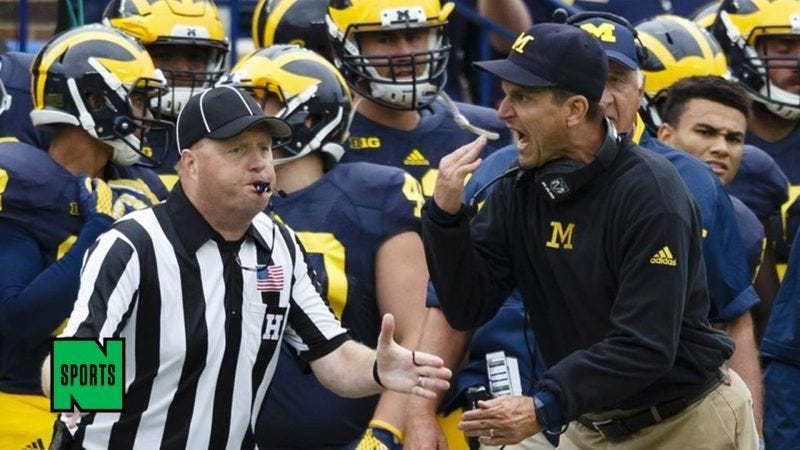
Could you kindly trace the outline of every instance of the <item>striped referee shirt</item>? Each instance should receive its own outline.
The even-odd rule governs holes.
[[[154,449],[159,448],[192,449],[255,448],[252,429],[276,367],[281,340],[291,345],[305,362],[327,355],[349,338],[319,293],[294,232],[260,212],[240,242],[226,242],[212,229],[186,197],[178,183],[165,203],[128,215],[107,231],[86,253],[77,302],[62,337],[125,337],[125,410],[120,413],[94,413],[83,418],[75,435],[77,443],[88,449]]]

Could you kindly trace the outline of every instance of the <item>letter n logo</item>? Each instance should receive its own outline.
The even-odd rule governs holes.
[[[616,41],[615,33],[616,27],[613,23],[602,23],[598,26],[591,23],[586,23],[580,26],[583,30],[593,35],[602,42],[611,43],[617,42]]]
[[[572,240],[575,224],[573,223],[568,223],[565,229],[562,223],[557,221],[550,222],[552,232],[550,240],[546,242],[546,246],[550,248],[556,248],[573,249]]]

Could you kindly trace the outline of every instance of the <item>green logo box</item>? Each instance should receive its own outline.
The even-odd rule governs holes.
[[[68,338],[52,338],[51,343],[51,364],[50,368],[51,384],[51,401],[50,406],[52,412],[72,412],[75,407],[84,412],[121,412],[124,408],[124,383],[125,377],[124,338],[106,338],[102,345],[98,339]]]

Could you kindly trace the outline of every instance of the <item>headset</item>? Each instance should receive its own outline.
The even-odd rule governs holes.
[[[604,19],[627,29],[633,36],[635,44],[637,60],[641,64],[646,61],[649,55],[648,49],[643,44],[636,29],[628,20],[623,17],[613,13],[597,11],[591,12],[582,12],[567,16],[567,13],[562,7],[553,12],[552,17],[552,21],[556,23],[561,23],[569,25],[577,26],[579,22],[585,21],[591,19]]]
[[[593,161],[588,164],[583,165],[571,159],[564,157],[551,161],[536,169],[532,173],[535,184],[546,194],[546,198],[555,203],[560,203],[569,199],[598,175],[609,168],[618,155],[621,140],[613,124],[606,119],[607,134]]]

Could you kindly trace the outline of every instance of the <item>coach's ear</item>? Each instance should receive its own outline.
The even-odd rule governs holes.
[[[572,128],[580,124],[585,118],[589,110],[589,101],[584,95],[574,95],[565,100],[562,106],[565,112],[564,118],[567,128]]]

